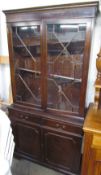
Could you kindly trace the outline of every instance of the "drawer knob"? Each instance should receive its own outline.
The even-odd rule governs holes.
[[[29,117],[27,116],[25,116],[26,121]]]
[[[64,129],[67,127],[64,125],[61,127]]]
[[[20,115],[21,120],[23,117],[23,115]]]
[[[57,123],[56,126],[57,127],[61,126]]]

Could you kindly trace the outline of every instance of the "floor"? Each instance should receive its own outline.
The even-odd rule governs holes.
[[[12,175],[62,175],[64,174],[55,171],[48,168],[46,168],[42,166],[26,160],[22,159],[19,160],[14,158],[12,164]]]

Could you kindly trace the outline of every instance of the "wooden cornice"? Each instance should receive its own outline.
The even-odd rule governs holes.
[[[78,2],[74,3],[73,3],[64,4],[56,5],[40,6],[42,7],[38,6],[40,7],[32,7],[20,9],[5,10],[3,12],[6,14],[19,13],[22,12],[20,13],[25,12],[30,12],[28,11],[33,12],[45,11],[54,9],[58,10],[64,8],[62,9],[67,9],[79,7],[83,7],[96,6],[97,5],[98,6],[99,5],[99,1],[97,0],[90,2],[80,2],[76,3]]]

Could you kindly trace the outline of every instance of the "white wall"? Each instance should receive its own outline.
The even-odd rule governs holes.
[[[2,0],[4,1],[0,1],[0,39],[0,55],[8,55],[7,39],[6,30],[6,23],[5,16],[2,12],[2,10],[12,9],[23,8],[40,6],[55,5],[61,4],[65,4],[79,2],[85,2],[96,1],[94,0],[57,0],[59,1],[53,0],[36,1],[30,0],[18,0],[16,1],[12,0],[6,1],[8,0]],[[94,98],[94,84],[96,76],[96,61],[97,55],[99,51],[101,42],[100,43],[101,33],[101,14],[99,14],[98,18],[97,18],[93,34],[91,52],[89,70],[88,81],[86,97],[86,106],[88,106],[90,102],[93,102]],[[0,66],[0,96],[5,100],[7,100],[8,96],[8,88],[10,83],[9,66]]]
[[[0,8],[3,9],[13,9],[29,7],[44,6],[50,5],[65,4],[69,3],[82,2],[87,2],[96,1],[94,0],[57,0],[59,1],[53,0],[36,0],[38,1],[32,0],[18,0],[16,1],[12,0],[6,1],[8,0],[2,0],[0,3]]]
[[[0,98],[1,98],[5,101],[7,101],[9,94],[10,77],[9,65],[0,65]],[[0,11],[0,56],[8,56],[8,52],[7,37],[6,23],[6,19],[4,14]]]
[[[97,55],[99,52],[101,44],[101,15],[100,13],[98,17],[97,17],[93,33],[92,40],[91,50],[90,57],[89,69],[88,80],[87,88],[86,99],[86,105],[87,107],[89,103],[94,101],[94,97],[95,91],[94,85],[96,77],[97,72],[96,67],[96,61]]]

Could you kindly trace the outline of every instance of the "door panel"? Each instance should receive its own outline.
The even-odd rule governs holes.
[[[80,164],[81,152],[80,154],[81,146],[81,138],[72,136],[70,135],[64,135],[56,133],[46,130],[44,133],[45,155],[45,161],[56,167],[59,167],[65,169],[70,172],[78,173],[79,172]]]
[[[67,22],[63,22],[54,21],[47,24],[47,71],[48,75],[47,80],[47,95],[48,93],[47,104],[48,108],[53,109],[60,110],[64,111],[79,112],[82,82],[83,68],[84,58],[84,54],[86,38],[87,25],[86,23],[78,22],[74,20],[72,24],[68,19]]]
[[[41,55],[40,42],[41,38],[40,33],[40,24],[34,24],[34,23],[30,25],[26,23],[26,25],[18,24],[20,25],[12,26],[12,30],[13,48],[13,53],[14,69],[15,73],[16,89],[16,100],[20,102],[32,104],[37,105],[41,105],[41,97],[40,90],[41,86],[40,82],[41,70]]]
[[[41,137],[40,139],[41,135],[40,128],[38,127],[33,127],[35,126],[32,127],[21,124],[20,123],[16,123],[14,129],[16,131],[15,134],[15,139],[17,151],[25,153],[27,155],[36,159],[40,159],[41,155],[41,148],[40,143]]]

